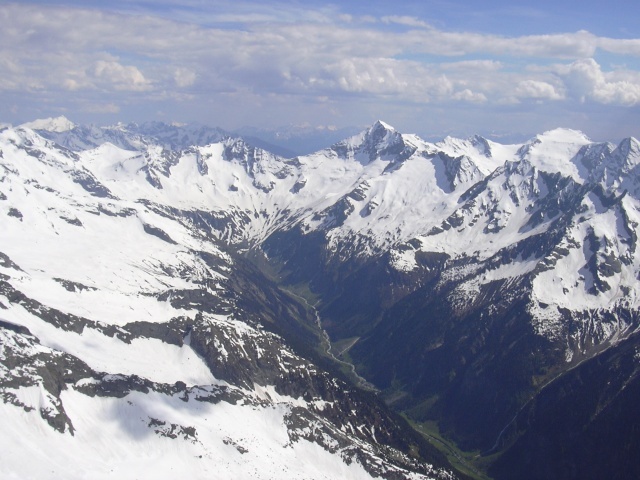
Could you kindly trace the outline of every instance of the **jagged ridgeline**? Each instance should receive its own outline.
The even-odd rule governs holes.
[[[628,138],[618,145],[592,142],[579,132],[559,128],[519,145],[502,145],[480,137],[430,143],[379,122],[359,134],[312,154],[285,159],[214,128],[152,124],[92,127],[55,119],[0,131],[0,377],[2,424],[3,472],[20,476],[157,475],[188,474],[246,478],[463,478],[465,474],[498,478],[635,478],[640,474],[637,408],[640,347],[637,334],[640,261],[636,255],[640,200],[640,143]]]

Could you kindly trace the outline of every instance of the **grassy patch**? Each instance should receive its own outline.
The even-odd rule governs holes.
[[[442,436],[436,422],[428,421],[418,423],[405,415],[405,417],[416,431],[425,437],[426,440],[439,450],[446,455],[451,465],[463,474],[475,480],[492,480],[485,473],[488,466],[494,458],[488,457],[481,457],[479,452],[466,452],[461,450],[452,442]]]
[[[353,346],[361,338],[357,336],[343,339],[333,342],[332,346],[334,354],[338,357],[343,358],[348,356],[349,349],[353,347]]]

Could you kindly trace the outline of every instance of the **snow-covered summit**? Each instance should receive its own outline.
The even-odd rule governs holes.
[[[453,158],[465,157],[472,161],[479,170],[485,175],[489,174],[507,161],[513,159],[517,147],[509,145],[502,145],[486,139],[478,135],[465,139],[461,139],[449,136],[446,137],[441,141],[434,144],[435,150]]]
[[[376,120],[371,128],[374,129],[378,128],[382,128],[388,131],[397,131],[394,127],[380,119]]]
[[[170,150],[183,150],[195,146],[202,146],[220,141],[231,136],[220,128],[213,128],[198,124],[169,124],[161,122],[146,122],[141,124],[133,123],[126,124],[120,123],[111,126],[80,125],[70,124],[68,128],[56,128],[36,129],[40,134],[64,147],[77,152],[95,148],[104,143],[110,143],[127,150],[143,150],[152,145],[157,145]]]
[[[392,160],[397,160],[401,157],[407,158],[415,149],[406,143],[402,134],[386,123],[378,120],[373,125],[359,133],[332,146],[331,149],[339,155],[345,158],[352,158],[364,164],[371,162],[377,159]]]
[[[40,130],[58,133],[66,132],[75,128],[77,125],[64,116],[57,116],[59,117],[51,118],[39,119],[29,122],[24,123],[20,126],[24,128],[29,128],[35,130]]]
[[[576,144],[583,143],[587,143],[592,142],[586,134],[579,130],[558,127],[554,129],[548,130],[533,137],[543,142],[545,141],[549,142],[550,141],[557,143],[572,143]]]
[[[577,168],[571,161],[578,153],[581,148],[592,143],[590,139],[582,132],[575,130],[563,128],[558,128],[536,136],[524,144],[519,148],[518,153],[521,159],[527,159],[540,170],[552,173],[560,173],[563,175],[569,176],[579,182],[583,180]]]
[[[631,164],[636,165],[640,162],[640,141],[632,136],[621,141],[618,148],[623,156],[626,157]]]

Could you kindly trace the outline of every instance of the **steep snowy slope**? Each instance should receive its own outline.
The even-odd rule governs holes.
[[[447,464],[417,435],[372,396],[353,388],[312,363],[321,359],[309,346],[322,340],[311,311],[283,292],[210,233],[226,229],[210,207],[230,208],[214,195],[221,187],[227,193],[235,175],[258,182],[272,174],[260,164],[252,170],[250,158],[224,152],[237,146],[242,156],[250,149],[240,143],[225,143],[178,152],[152,145],[136,151],[123,150],[108,143],[78,154],[47,140],[29,129],[19,128],[0,131],[0,364],[2,476],[85,478],[139,477],[172,478],[178,475],[213,478],[454,478],[451,473],[424,460]],[[220,155],[220,177],[207,170],[207,155]],[[251,182],[241,185],[249,191],[262,191]],[[240,201],[238,211],[250,208]]]

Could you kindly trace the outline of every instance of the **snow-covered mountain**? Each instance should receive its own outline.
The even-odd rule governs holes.
[[[20,125],[20,127],[37,131],[39,135],[73,151],[80,151],[95,148],[106,143],[110,143],[124,150],[142,150],[151,145],[169,150],[179,150],[186,149],[192,146],[202,146],[217,142],[231,135],[218,128],[213,128],[197,124],[169,124],[158,122],[119,124],[103,127],[92,125],[77,125],[62,115],[61,117],[38,120]]]
[[[63,116],[53,118],[39,119],[34,121],[25,123],[21,125],[22,127],[40,131],[58,134],[70,131],[77,127],[72,121]]]
[[[284,477],[331,478],[365,475],[448,477],[439,459],[383,407],[323,370],[341,368],[351,380],[372,382],[387,402],[419,425],[435,419],[443,435],[465,449],[504,454],[490,473],[498,478],[511,478],[517,451],[527,442],[532,466],[545,454],[530,432],[556,420],[536,402],[548,397],[569,402],[584,390],[555,387],[589,369],[596,371],[589,391],[604,403],[581,406],[587,419],[605,410],[623,425],[626,413],[618,406],[636,386],[639,368],[616,370],[604,357],[637,364],[640,290],[640,261],[636,253],[640,211],[640,142],[630,137],[618,145],[592,142],[580,132],[557,128],[521,144],[505,146],[478,136],[430,143],[379,121],[362,132],[314,153],[286,159],[213,128],[156,124],[83,127],[57,119],[0,131],[0,217],[6,226],[0,235],[2,297],[4,414],[16,429],[26,429],[44,445],[51,441],[32,420],[42,418],[68,441],[98,449],[85,432],[95,428],[124,429],[136,445],[108,451],[125,469],[138,455],[169,455],[165,437],[180,437],[185,455],[207,464],[224,455],[228,474],[278,478],[274,469],[306,457],[304,471],[289,470]],[[576,451],[597,437],[609,442],[591,457],[600,460],[620,442],[635,445],[639,439],[587,427],[573,437]],[[219,405],[228,410],[228,423],[208,423]],[[616,392],[595,378],[615,378]],[[265,429],[241,434],[248,431],[256,421]],[[531,478],[548,476],[531,467]],[[335,471],[318,469],[327,460]],[[88,470],[97,458],[86,454]],[[422,463],[407,455],[418,450]],[[534,423],[521,422],[526,413]]]
[[[369,393],[363,393],[331,373],[331,363],[320,355],[322,338],[312,308],[280,289],[226,244],[249,234],[242,220],[249,202],[236,207],[241,229],[226,224],[218,209],[231,207],[231,194],[250,202],[248,191],[268,190],[261,177],[272,174],[260,162],[277,160],[236,140],[179,151],[154,143],[137,143],[137,150],[125,150],[109,143],[77,153],[24,127],[0,131],[0,363],[2,476],[29,478],[120,478],[192,476],[198,478],[454,478],[433,449]],[[138,134],[125,136],[132,146]],[[228,170],[217,171],[217,162]]]

